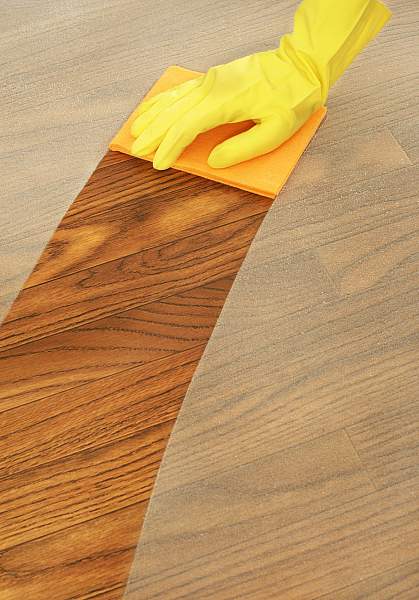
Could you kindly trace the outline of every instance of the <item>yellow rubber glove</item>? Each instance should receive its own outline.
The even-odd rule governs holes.
[[[355,57],[382,28],[392,13],[378,0],[303,0],[296,12],[293,33],[282,36],[279,49],[254,54],[210,69],[205,75],[164,92],[143,103],[130,131],[136,139],[131,149],[134,155],[143,156],[156,151],[153,164],[156,169],[165,169],[171,166],[198,134],[221,124],[251,120],[255,121],[255,126],[247,131],[227,140],[212,150],[207,162],[213,168],[224,168],[272,151],[295,133],[312,114],[326,102],[329,90]]]

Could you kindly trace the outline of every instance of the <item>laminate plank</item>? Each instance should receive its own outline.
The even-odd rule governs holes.
[[[352,236],[351,245],[344,239],[340,240],[317,249],[317,253],[338,287],[342,294],[355,294],[385,280],[397,266],[413,257],[417,250],[419,239],[419,204],[416,200],[416,207],[411,206],[405,217],[395,222],[390,218],[382,225],[373,225],[370,230]],[[418,277],[415,283],[419,283]]]
[[[0,440],[0,483],[7,485],[10,476],[31,470],[38,466],[50,463],[59,465],[61,460],[74,454],[90,451],[139,434],[149,428],[175,419],[190,380],[205,346],[203,344],[194,348],[92,383],[9,410],[1,415],[2,428]]]
[[[23,291],[0,330],[0,348],[8,348],[89,322],[113,314],[189,290],[236,273],[262,220],[262,215],[244,219],[178,240],[174,239],[171,243],[97,266]]]
[[[159,540],[160,536],[181,538],[190,534],[195,538],[195,532],[204,531],[216,533],[225,523],[264,519],[269,514],[275,513],[275,519],[278,525],[286,525],[303,520],[317,512],[372,492],[374,487],[347,435],[341,430],[279,452],[273,452],[251,462],[244,462],[237,468],[219,472],[209,477],[203,472],[200,480],[154,496],[149,509],[149,516],[151,523],[156,512],[160,512],[159,504],[164,505],[164,517],[156,530],[144,529],[144,543],[158,546],[162,549],[161,559],[169,573],[180,557],[174,556],[170,560],[170,550]],[[227,489],[231,502],[223,506],[223,493]],[[201,511],[204,502],[208,507]]]
[[[181,598],[215,598],[222,600],[237,598],[271,599],[282,597],[292,600],[313,599],[388,569],[393,569],[419,557],[419,524],[416,516],[419,506],[419,482],[417,478],[384,490],[368,493],[329,508],[326,501],[322,510],[297,522],[287,521],[275,502],[268,502],[265,494],[257,495],[259,477],[256,463],[244,489],[251,487],[253,500],[260,510],[256,517],[252,512],[230,511],[223,502],[223,495],[217,485],[218,479],[206,478],[205,484],[211,492],[211,499],[221,493],[217,500],[222,508],[211,520],[204,519],[209,506],[200,488],[181,487],[172,493],[154,496],[142,533],[144,553],[138,552],[133,573],[126,592],[126,598],[158,598],[163,596],[169,600]],[[242,488],[244,480],[239,478],[238,489]],[[179,501],[172,504],[169,499],[178,497]],[[166,518],[153,519],[158,514]],[[309,479],[304,471],[304,482]],[[329,451],[328,461],[334,455]]]
[[[411,166],[409,158],[388,130],[380,128],[376,128],[370,132],[357,132],[356,128],[350,130],[348,127],[346,136],[336,134],[331,140],[329,133],[321,126],[316,137],[316,142],[310,150],[304,157],[304,169],[298,169],[293,173],[291,181],[293,185],[292,192],[300,198],[321,192],[325,193],[329,188],[337,197],[349,184],[363,182],[367,185],[369,180],[379,174],[384,175],[399,168]],[[379,147],[381,152],[376,152]]]
[[[232,282],[232,277],[213,282],[202,287],[153,303],[39,340],[0,353],[0,412],[98,379],[205,343],[209,338]]]
[[[382,415],[378,415],[373,419],[369,419],[347,429],[349,435],[363,462],[367,467],[376,487],[390,486],[415,476],[419,475],[419,411],[418,402],[413,401],[407,411],[404,407],[391,411],[383,410]]]
[[[410,123],[414,123],[416,116],[417,73],[412,73],[400,78],[396,76],[391,77],[388,70],[390,62],[386,66],[388,76],[380,83],[374,84],[363,92],[353,87],[342,90],[342,96],[334,95],[329,104],[330,108],[337,119],[328,119],[325,125],[327,132],[328,139],[334,139],[340,135],[343,139],[354,131],[365,134],[384,127],[390,128],[401,121]]]
[[[6,549],[99,517],[116,510],[148,500],[174,420],[166,420],[129,437],[110,444],[81,452],[11,475],[0,481],[0,550]]]
[[[149,162],[134,159],[131,175],[128,168],[131,163],[121,162],[121,174],[117,173],[114,165],[109,169],[100,169],[97,173],[99,185],[95,187],[89,181],[64,218],[24,288],[26,288],[132,254],[161,246],[176,240],[180,240],[244,218],[266,213],[271,204],[272,200],[210,182],[202,178],[181,175],[174,171],[156,173]],[[91,203],[95,206],[92,214]],[[118,208],[118,197],[121,203]]]
[[[376,576],[369,577],[365,580],[345,588],[341,590],[337,590],[330,594],[319,596],[317,600],[392,600],[395,598],[400,598],[404,600],[416,600],[419,593],[419,561],[415,560]]]
[[[24,543],[2,551],[0,558],[0,589],[2,593],[2,599],[19,600],[25,596],[32,599],[44,599],[46,593],[53,595],[54,600],[68,600],[72,598],[83,598],[104,597],[121,599],[136,543],[141,522],[145,514],[146,502],[142,502],[68,528],[61,532],[46,535],[40,539]]]
[[[375,235],[376,230],[380,230],[384,241],[385,227],[409,228],[409,220],[417,218],[418,202],[418,176],[414,168],[410,167],[397,168],[386,173],[377,170],[365,179],[361,176],[338,179],[324,187],[320,186],[319,177],[317,189],[307,193],[309,181],[313,177],[306,168],[295,174],[295,179],[299,178],[299,191],[297,195],[293,189],[285,190],[281,198],[281,210],[269,212],[275,228],[273,235],[265,235],[258,240],[258,245],[255,250],[259,256],[270,255],[281,257],[286,257],[309,250],[315,250],[339,244],[343,248],[356,235],[360,243]],[[317,171],[321,165],[311,164],[312,170]],[[310,156],[306,155],[305,160],[310,161]]]

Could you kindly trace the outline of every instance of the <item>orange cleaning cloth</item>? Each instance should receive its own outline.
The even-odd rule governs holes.
[[[186,148],[175,164],[173,168],[274,199],[283,186],[326,115],[326,108],[321,108],[288,140],[275,150],[267,154],[233,166],[222,169],[214,169],[208,166],[207,159],[212,149],[217,145],[227,139],[252,127],[254,123],[250,121],[239,123],[222,125],[199,135],[191,145]],[[169,88],[200,75],[200,73],[192,71],[176,66],[170,66],[147,94],[145,98],[150,97]],[[131,125],[137,114],[137,108],[131,115],[110,143],[110,149],[131,155],[131,147],[134,140],[130,132]],[[153,161],[153,154],[141,158]]]

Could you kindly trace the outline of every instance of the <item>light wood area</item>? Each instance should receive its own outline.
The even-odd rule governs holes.
[[[419,308],[417,130],[417,1],[394,1],[392,22],[350,69],[331,94],[328,117],[276,202],[182,173],[154,171],[149,164],[114,152],[106,154],[58,227],[0,329],[0,600],[121,600],[142,526],[142,532],[126,599],[173,599],[416,600],[419,596]],[[5,165],[24,158],[26,170],[16,176],[16,197],[39,179],[33,198],[46,198],[29,212],[25,204],[0,252],[11,291],[36,254],[98,153],[91,140],[104,144],[144,90],[166,64],[176,62],[198,69],[274,43],[275,36],[288,28],[296,2],[184,3],[157,3],[123,2],[57,3],[55,14],[33,26],[34,10],[21,11],[20,33],[29,35],[29,46],[12,45],[18,33],[11,10],[5,18],[14,68],[37,47],[41,57],[27,59],[40,107],[31,104],[17,86],[23,115]],[[144,25],[144,15],[151,14],[147,33],[154,44],[144,50],[141,66],[134,59]],[[95,119],[88,121],[84,101],[74,104],[73,76]],[[44,83],[64,69],[65,85],[49,91]],[[167,38],[183,40],[186,14],[193,31],[185,48]],[[54,63],[53,42],[59,31],[65,38]],[[52,127],[45,140],[36,142],[49,119]],[[64,148],[59,161],[49,168],[58,147]],[[24,128],[30,120],[34,125],[24,142]],[[110,74],[125,64],[119,80]],[[44,72],[37,62],[49,55]],[[34,145],[39,158],[28,157]],[[45,165],[35,176],[38,159]],[[118,23],[109,38],[109,23]],[[19,248],[14,264],[8,258]]]

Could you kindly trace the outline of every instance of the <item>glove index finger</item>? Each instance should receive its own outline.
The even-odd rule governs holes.
[[[159,101],[160,97],[163,94],[156,94],[150,98],[143,100],[140,104],[135,111],[135,116],[137,117],[143,114],[147,111],[155,104]]]
[[[142,102],[136,112],[136,116],[131,126],[131,133],[133,137],[138,137],[154,119],[161,112],[166,108],[174,104],[179,100],[186,96],[200,85],[200,81],[203,77],[199,77],[185,82],[158,94]]]

